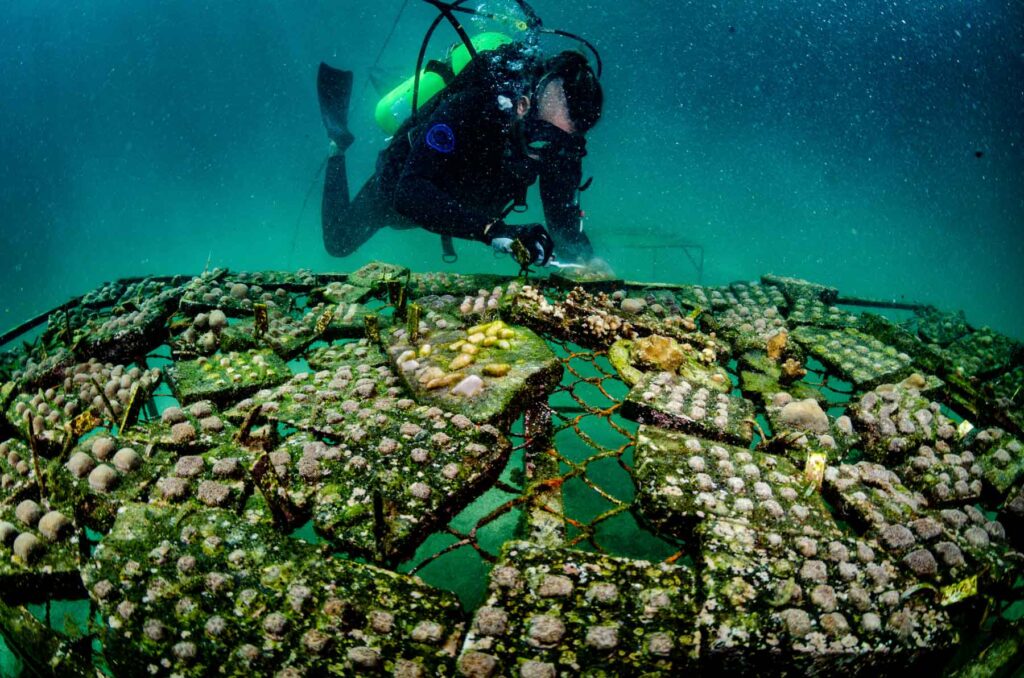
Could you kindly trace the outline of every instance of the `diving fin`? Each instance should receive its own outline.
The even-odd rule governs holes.
[[[319,67],[317,79],[317,91],[322,119],[329,138],[337,147],[339,152],[343,152],[354,142],[354,136],[348,131],[348,111],[353,79],[353,72],[333,68],[322,62]]]

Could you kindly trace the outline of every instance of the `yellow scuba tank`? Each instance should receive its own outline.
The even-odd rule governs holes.
[[[375,118],[379,126],[389,135],[393,135],[411,112],[415,76],[411,76],[384,96],[378,103],[375,110]],[[424,68],[420,73],[417,103],[419,108],[447,85],[441,75]],[[472,38],[471,43],[477,52],[493,50],[505,44],[512,43],[513,39],[502,33],[494,32],[484,32]],[[460,43],[450,53],[446,61],[456,76],[472,59],[466,45]]]

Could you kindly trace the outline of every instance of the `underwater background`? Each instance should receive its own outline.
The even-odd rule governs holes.
[[[756,278],[764,272],[800,276],[839,287],[844,295],[914,300],[966,311],[968,320],[1024,339],[1024,180],[1024,4],[1011,0],[948,2],[689,2],[638,0],[627,2],[534,2],[546,25],[580,33],[598,45],[605,62],[606,111],[590,138],[584,174],[596,179],[582,201],[597,250],[620,277],[696,283],[697,270],[675,245],[689,241],[705,248],[704,284]],[[350,124],[358,140],[348,154],[353,191],[368,176],[385,139],[371,117],[378,95],[366,79],[404,1],[287,3],[268,0],[245,2],[10,0],[0,18],[0,327],[8,328],[110,279],[131,275],[200,272],[205,268],[351,270],[376,257],[424,270],[513,272],[515,265],[478,244],[457,243],[461,259],[452,267],[441,262],[438,237],[422,231],[383,231],[346,261],[329,258],[320,243],[318,169],[327,151],[315,95],[315,70],[321,60],[356,72]],[[408,1],[378,65],[399,80],[412,73],[420,40],[435,11],[424,2]],[[440,56],[456,37],[442,26],[427,56]],[[486,2],[486,9],[499,12],[512,3]],[[555,40],[550,49],[572,48],[575,43]]]

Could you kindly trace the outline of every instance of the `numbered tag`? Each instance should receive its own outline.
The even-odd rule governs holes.
[[[122,435],[135,421],[142,403],[139,397],[140,387],[139,383],[135,381],[132,385],[127,406],[124,411],[123,416],[119,425],[119,435]]]
[[[804,475],[808,484],[816,489],[820,490],[823,482],[824,474],[827,464],[827,458],[825,454],[821,453],[809,453],[805,464]]]
[[[267,332],[269,325],[268,310],[266,304],[259,303],[253,305],[255,330],[258,337]]]
[[[410,304],[408,308],[407,319],[407,331],[409,342],[414,344],[418,342],[419,338],[420,321],[422,312],[421,307],[417,304]]]
[[[326,330],[333,319],[335,314],[335,309],[332,307],[324,311],[318,319],[315,327],[317,335],[323,334]]]
[[[364,317],[364,323],[366,338],[375,343],[380,343],[380,336],[379,321],[377,315],[368,315]]]
[[[940,605],[945,606],[952,605],[975,595],[978,593],[977,582],[978,584],[978,575],[973,575],[959,582],[942,588],[941,590]]]
[[[5,382],[0,389],[0,409],[6,409],[7,406],[14,397],[16,384],[13,382]]]
[[[957,430],[959,438],[962,439],[966,437],[974,428],[974,427],[969,421],[965,420],[958,425]]]

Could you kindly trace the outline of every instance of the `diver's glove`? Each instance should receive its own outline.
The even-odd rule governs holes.
[[[533,258],[524,265],[534,264],[546,265],[551,258],[554,248],[554,243],[544,226],[538,223],[522,225],[508,225],[500,222],[489,229],[490,243],[493,249],[497,252],[515,255],[518,248],[514,246],[517,241]]]

